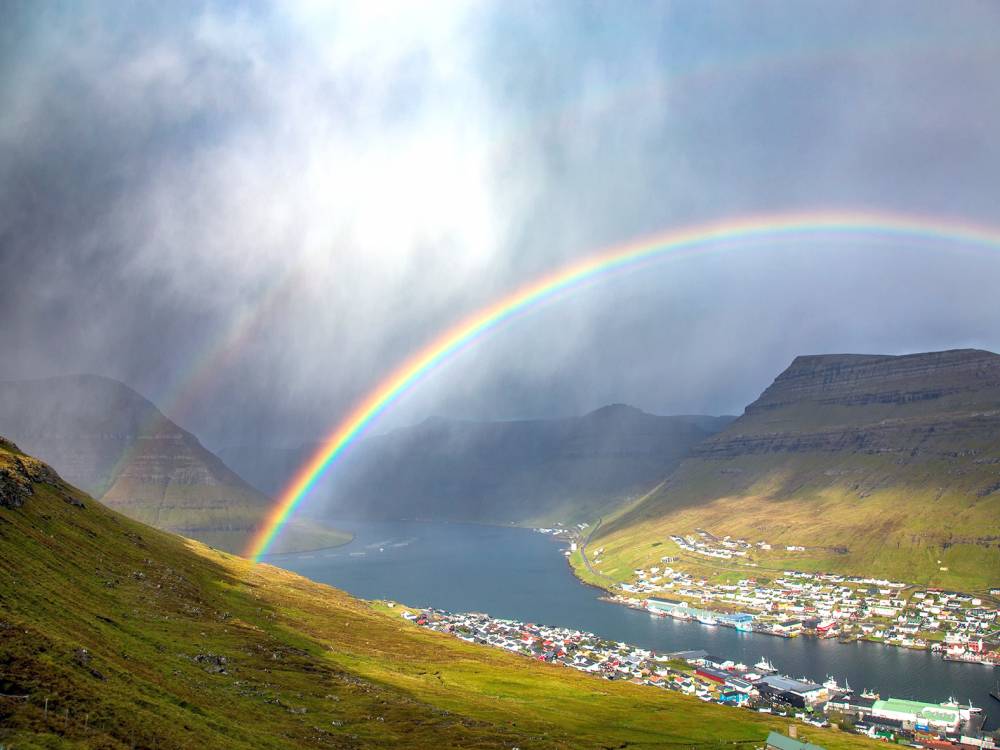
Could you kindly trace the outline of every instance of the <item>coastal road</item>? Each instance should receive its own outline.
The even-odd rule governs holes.
[[[586,550],[587,546],[602,523],[602,518],[598,518],[585,539],[581,539],[580,544],[580,549],[581,557],[586,568],[590,573],[596,577],[607,581],[609,586],[616,584],[615,580],[595,570],[590,563]]]

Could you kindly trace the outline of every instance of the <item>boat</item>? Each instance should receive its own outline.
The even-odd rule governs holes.
[[[1000,660],[988,655],[984,655],[971,652],[963,652],[958,654],[952,653],[945,653],[942,657],[943,661],[977,664],[993,667],[1000,666]]]
[[[837,682],[833,676],[829,675],[828,674],[827,679],[823,684],[823,688],[824,687],[831,691],[836,692],[842,692],[845,690]]]
[[[771,662],[764,657],[762,657],[754,666],[756,670],[760,671],[760,672],[772,674],[777,672],[777,670]]]
[[[709,615],[699,615],[697,618],[698,622],[704,625],[713,626],[718,624],[718,620],[713,617]]]
[[[753,632],[753,626],[751,622],[739,621],[735,623],[735,630],[743,632]]]
[[[866,689],[860,694],[862,698],[877,700],[881,699],[880,698],[880,694],[878,692]]]

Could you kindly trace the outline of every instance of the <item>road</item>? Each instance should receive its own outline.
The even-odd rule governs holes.
[[[617,581],[595,570],[590,563],[586,550],[587,546],[602,523],[602,518],[599,518],[591,528],[585,540],[581,539],[580,544],[580,549],[581,557],[586,568],[593,576],[607,581],[609,585],[614,585]]]

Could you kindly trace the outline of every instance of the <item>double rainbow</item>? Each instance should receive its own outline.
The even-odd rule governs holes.
[[[319,479],[380,414],[441,363],[498,326],[548,300],[616,271],[666,256],[791,239],[811,240],[832,236],[869,240],[875,238],[924,242],[942,241],[953,244],[1000,247],[1000,230],[960,221],[936,220],[892,214],[851,212],[847,213],[803,213],[753,216],[670,231],[607,249],[555,271],[476,312],[444,332],[390,373],[339,423],[322,444],[319,450],[298,470],[251,541],[245,554],[257,562]]]

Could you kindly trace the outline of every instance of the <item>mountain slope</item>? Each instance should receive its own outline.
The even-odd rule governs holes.
[[[673,533],[688,533],[698,528],[781,544],[814,547],[808,552],[773,560],[773,564],[886,574],[904,580],[980,588],[1000,582],[1000,356],[986,351],[961,350],[901,356],[831,355],[798,357],[733,424],[697,447],[657,493],[604,527],[601,542],[619,555],[622,568],[654,554],[648,545]]]
[[[385,518],[423,518],[494,522],[540,522],[550,519],[573,521],[600,515],[629,495],[645,491],[661,480],[695,445],[723,427],[731,418],[696,416],[655,416],[624,405],[611,405],[577,418],[488,422],[429,419],[420,424],[368,439],[356,447],[339,465],[333,481],[314,494],[329,498],[329,512],[339,517],[354,515]],[[237,467],[258,476],[266,461],[255,458],[255,451],[222,451]]]
[[[153,404],[117,380],[90,375],[0,383],[0,428],[28,451],[42,457],[71,482],[100,498],[109,506],[159,528],[181,532],[230,549],[239,549],[252,529],[259,523],[271,503],[267,497],[244,481],[202,445],[197,438],[168,419]],[[339,534],[316,542],[318,547],[344,541],[346,536]]]
[[[613,683],[419,629],[386,610],[276,568],[252,563],[137,523],[106,508],[61,481],[55,473],[7,443],[0,443],[0,718],[0,743],[13,747],[168,748],[365,748],[369,747],[568,748],[635,745],[712,748],[762,740],[769,729],[783,729],[787,721],[710,705],[680,695],[625,683]],[[799,725],[799,730],[830,750],[875,746],[857,737]]]

